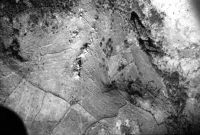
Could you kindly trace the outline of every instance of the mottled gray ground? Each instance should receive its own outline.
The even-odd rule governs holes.
[[[199,65],[194,61],[198,61],[199,43],[191,39],[185,39],[184,36],[192,37],[191,32],[194,26],[181,25],[177,34],[174,28],[178,26],[178,20],[182,23],[184,18],[188,13],[183,12],[183,16],[177,18],[169,14],[173,11],[177,14],[176,10],[171,9],[170,12],[166,7],[170,6],[170,1],[161,3],[157,0],[116,0],[112,1],[106,0],[85,0],[75,1],[49,0],[45,1],[35,0],[19,0],[12,3],[4,1],[0,3],[0,12],[1,16],[0,23],[0,103],[14,110],[23,120],[27,128],[30,135],[117,135],[178,134],[196,133],[199,125],[199,78],[197,73],[199,72]],[[172,24],[174,20],[177,24]],[[181,43],[182,47],[178,47]],[[183,2],[183,5],[188,5]]]

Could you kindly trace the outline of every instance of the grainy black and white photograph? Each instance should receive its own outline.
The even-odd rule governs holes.
[[[189,135],[200,134],[200,0],[0,0],[0,124],[0,135]]]

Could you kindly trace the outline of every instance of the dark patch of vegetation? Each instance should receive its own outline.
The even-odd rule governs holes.
[[[31,14],[29,18],[29,23],[38,24],[39,20],[39,18],[37,14]]]
[[[186,78],[180,75],[178,71],[172,72],[172,73],[165,71],[160,70],[157,66],[153,64],[154,67],[160,76],[165,79],[163,81],[166,87],[168,96],[168,101],[170,101],[174,111],[170,112],[169,111],[170,115],[166,120],[166,124],[170,134],[182,135],[183,134],[189,134],[193,131],[191,131],[191,126],[192,124],[188,119],[187,115],[183,114],[185,113],[183,112],[186,105],[186,101],[188,98],[187,91],[188,89],[187,84],[184,84]]]
[[[193,129],[190,127],[192,127],[191,123],[187,120],[187,116],[186,116],[182,114],[178,115],[171,115],[166,119],[165,123],[167,127],[168,131],[168,133],[175,135],[187,135],[193,132],[191,129]]]
[[[128,39],[124,40],[124,47],[127,48],[128,48],[132,45],[126,40]]]
[[[163,23],[163,19],[165,19],[156,11],[157,10],[153,8],[153,9],[150,10],[151,14],[152,14],[150,18],[149,19],[151,23],[151,24],[155,24],[156,23],[160,25],[164,24]],[[162,14],[164,14],[163,12]]]
[[[13,36],[19,36],[20,34],[20,30],[15,28],[13,28]]]
[[[104,9],[104,8],[108,9],[112,9],[112,11],[115,7],[116,0],[95,0],[95,5],[97,8],[101,8]],[[105,5],[106,5],[106,6],[105,7]]]
[[[88,48],[89,47],[89,43],[87,43],[83,44],[83,46],[79,49],[82,51]]]
[[[159,95],[160,89],[153,86],[151,83],[153,83],[153,81],[149,81],[149,82],[145,84],[143,83],[142,82],[138,77],[135,81],[132,81],[128,82],[127,86],[127,90],[126,90],[129,95],[132,95],[138,97],[145,98],[149,97],[153,99],[153,100]]]
[[[100,43],[100,47],[102,47],[103,43],[101,41]]]
[[[141,28],[145,28],[145,27],[142,23],[138,15],[135,11],[132,11],[131,14],[130,20],[134,23],[135,27],[137,22]]]
[[[31,4],[32,4],[34,8],[49,7],[55,9],[64,9],[71,10],[72,7],[77,5],[79,1],[80,0],[44,0],[46,1],[42,0],[29,0]]]
[[[103,93],[109,92],[113,90],[117,90],[118,88],[115,81],[111,81],[111,83],[110,83],[105,84],[104,82],[104,87],[105,91],[104,89]]]
[[[74,97],[73,96],[69,103],[70,105],[71,106],[77,104],[79,101],[80,100]]]
[[[105,48],[104,46],[103,51],[107,58],[111,57],[113,52],[113,45],[112,47],[113,42],[111,38],[109,38],[105,45]]]
[[[139,45],[140,45],[142,50],[148,54],[150,57],[153,54],[157,56],[160,56],[161,57],[165,55],[164,51],[162,49],[162,45],[156,45],[156,44],[153,40],[153,39],[148,36],[150,33],[150,32],[143,24],[138,14],[134,11],[132,11],[131,14],[130,21],[133,25],[133,27],[138,35],[138,37]],[[141,38],[141,37],[145,37],[146,38]]]
[[[181,80],[185,80],[184,79],[177,71],[173,72],[174,73],[163,72],[164,82],[166,86],[167,92],[169,98],[168,99],[171,103],[175,112],[171,112],[170,116],[169,116],[166,121],[167,123],[167,127],[168,125],[170,130],[171,129],[180,132],[182,134],[186,134],[190,133],[190,129],[191,123],[188,121],[187,116],[183,114],[183,111],[186,105],[186,101],[188,97],[186,91],[187,93],[188,88],[184,85],[180,83]]]
[[[103,45],[103,43],[105,40],[104,36],[100,42],[100,47],[104,46]]]
[[[1,51],[3,52],[0,52],[6,55],[6,56],[11,57],[21,62],[27,62],[28,60],[22,57],[20,53],[20,45],[17,39],[15,38],[14,38],[11,44],[12,45],[10,45],[7,47],[4,46],[4,44],[2,44],[2,50]]]
[[[142,50],[148,54],[149,55],[155,54],[156,56],[160,56],[161,57],[165,55],[164,51],[162,50],[161,46],[157,46],[155,45],[153,40],[152,39],[148,37],[147,40],[144,40],[140,38],[138,40]]]
[[[186,93],[188,88],[182,84],[180,84],[180,79],[182,78],[178,72],[176,70],[175,72],[167,74],[165,73],[166,74],[164,80],[167,90],[169,98],[169,99],[174,106],[176,110],[177,114],[181,114],[185,106],[187,98],[187,93]]]
[[[140,97],[141,97],[144,95],[142,94],[144,91],[141,86],[142,86],[142,84],[141,80],[137,78],[135,81],[132,81],[128,82],[127,87],[128,88],[127,91],[129,94],[130,95],[136,95]]]
[[[198,93],[195,95],[195,99],[199,102],[200,102],[200,93]]]
[[[25,11],[29,9],[38,9],[49,8],[51,10],[58,10],[67,11],[71,11],[72,7],[78,6],[79,0],[29,0],[27,1],[19,0],[17,3],[16,0],[2,0],[0,3],[1,4],[2,4],[4,8],[0,8],[0,15],[3,16],[7,16],[11,19],[12,18],[16,15]]]
[[[20,53],[20,44],[19,46],[18,42],[16,38],[11,45],[7,47],[2,43],[0,43],[0,59],[3,63],[4,64],[10,69],[14,72],[16,72],[19,76],[24,77],[29,73],[31,72],[31,66],[30,68],[24,67],[21,65],[19,64],[25,62],[29,61],[28,60],[28,59],[23,58]]]
[[[76,58],[76,59],[74,63],[73,70],[73,72],[77,72],[79,77],[80,75],[80,74],[82,66],[82,61],[80,57]]]
[[[122,70],[127,66],[125,65],[122,63],[121,63],[117,70],[120,72]]]
[[[80,53],[78,57],[75,59],[73,67],[73,72],[76,72],[78,75],[79,77],[81,75],[81,71],[83,63],[83,59],[79,56],[83,53],[85,53],[83,51],[87,49],[89,47],[89,43],[87,43],[83,44],[83,45],[80,49]]]
[[[122,124],[120,127],[122,134],[127,135],[132,135],[131,132],[131,128],[126,126]]]
[[[30,29],[29,29],[32,33],[34,29],[38,24],[39,22],[39,16],[40,18],[39,14],[32,14],[29,16],[28,25]]]
[[[21,12],[22,12],[27,9],[27,8],[26,4],[22,1],[20,1],[17,3],[16,4],[16,0],[2,0],[0,3],[0,4],[4,6],[4,8],[0,8],[0,14],[3,16],[7,16],[11,19],[12,18],[17,14]]]

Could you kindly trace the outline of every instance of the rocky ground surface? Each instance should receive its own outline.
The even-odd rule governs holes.
[[[154,0],[116,0],[112,1],[106,0],[81,0],[77,1],[71,0],[20,0],[12,1],[3,0],[0,5],[0,104],[7,106],[16,112],[23,120],[30,135],[113,135],[180,134],[197,133],[199,125],[199,116],[200,112],[199,105],[200,96],[199,73],[199,50],[200,32],[198,23],[191,3],[186,0],[170,0],[166,1]]]

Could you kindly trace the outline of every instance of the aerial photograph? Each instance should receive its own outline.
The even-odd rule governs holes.
[[[191,135],[200,135],[200,0],[0,0],[0,124],[0,135]]]

